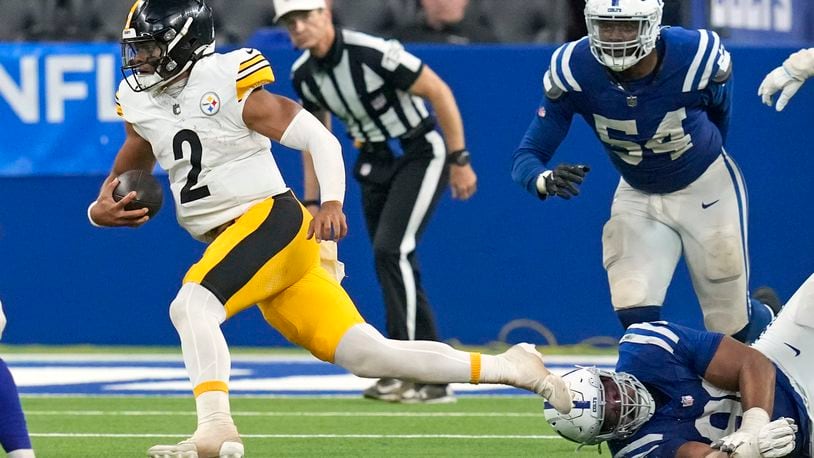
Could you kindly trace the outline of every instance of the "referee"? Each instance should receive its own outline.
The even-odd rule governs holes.
[[[418,240],[448,182],[454,198],[467,200],[475,193],[477,180],[464,141],[462,121],[455,99],[448,86],[422,61],[404,50],[400,43],[336,27],[324,0],[274,0],[275,20],[286,27],[295,46],[305,51],[292,67],[293,84],[305,107],[330,127],[330,112],[342,120],[355,141],[359,151],[353,174],[362,187],[363,209],[375,257],[375,265],[387,310],[387,332],[390,338],[405,340],[439,340],[431,308],[421,284],[415,251]],[[415,385],[394,379],[381,379],[363,393],[368,398],[409,403],[456,401],[447,385]],[[304,202],[313,212],[320,192],[306,153]],[[436,131],[436,120],[428,113],[424,99],[432,103],[445,138]],[[395,154],[388,140],[398,140],[400,154]]]

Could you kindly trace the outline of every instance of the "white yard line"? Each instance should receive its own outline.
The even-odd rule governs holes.
[[[541,417],[541,412],[272,412],[250,411],[234,411],[231,416],[240,417],[533,417],[537,418]],[[84,411],[66,410],[62,411],[56,410],[26,410],[26,416],[58,416],[62,415],[71,416],[196,416],[195,411],[108,411],[92,410]]]
[[[266,439],[318,439],[322,438],[333,439],[453,439],[475,439],[482,440],[489,439],[536,440],[565,440],[557,435],[483,435],[429,434],[425,435],[419,434],[315,434],[241,434],[241,438]],[[30,437],[63,438],[186,438],[190,434],[106,434],[84,433],[31,433]]]

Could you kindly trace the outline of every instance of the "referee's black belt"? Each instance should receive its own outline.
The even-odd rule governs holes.
[[[405,149],[414,141],[423,139],[425,135],[435,130],[436,122],[434,118],[428,117],[423,120],[415,127],[398,137],[401,146]],[[375,153],[376,151],[389,150],[388,141],[382,141],[380,142],[361,142],[356,145],[359,150],[363,152]]]

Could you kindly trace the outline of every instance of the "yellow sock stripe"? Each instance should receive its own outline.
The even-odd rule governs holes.
[[[481,370],[481,354],[477,352],[471,352],[470,355],[471,371],[470,382],[473,384],[478,384],[480,380]]]
[[[222,391],[228,393],[229,391],[226,382],[214,380],[216,381],[211,381],[203,382],[196,386],[193,390],[194,396],[197,397],[204,393],[212,391]]]

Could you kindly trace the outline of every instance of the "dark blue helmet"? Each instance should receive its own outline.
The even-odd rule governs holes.
[[[214,51],[214,24],[212,10],[203,0],[137,0],[130,11],[122,35],[122,73],[132,89],[137,92],[162,86],[190,68],[202,56]]]

